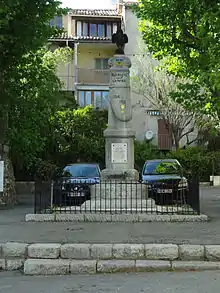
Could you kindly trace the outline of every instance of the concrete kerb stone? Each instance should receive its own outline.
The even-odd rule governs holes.
[[[179,245],[179,259],[182,260],[204,260],[205,258],[205,249],[203,245],[187,245],[183,244],[185,245]]]
[[[144,213],[140,214],[113,214],[115,215],[107,214],[102,214],[88,213],[82,214],[78,213],[74,214],[63,213],[57,213],[53,214],[25,214],[25,222],[205,222],[209,221],[208,216],[204,215],[174,215],[152,214],[148,214]]]
[[[27,275],[65,275],[70,273],[70,260],[54,259],[29,259],[25,261],[24,266],[24,274]]]
[[[91,244],[87,244],[83,243],[84,244],[76,243],[74,244],[65,244],[61,246],[61,258],[66,259],[90,259],[90,248]]]
[[[26,258],[27,254],[27,252],[28,244],[24,243],[17,242],[19,243],[13,242],[8,242],[4,244],[2,244],[2,256],[7,259],[18,258]]]
[[[56,244],[50,243],[52,244],[47,243],[44,243],[40,244],[32,244],[28,246],[28,257],[38,259],[36,258],[45,259],[55,259],[59,258],[60,254],[60,252],[61,244]]]
[[[112,258],[115,259],[141,259],[145,257],[145,245],[143,244],[113,244],[112,253]]]
[[[2,245],[2,255],[0,258],[0,270],[23,270],[25,274],[35,275],[40,274],[65,274],[88,273],[86,274],[100,273],[142,271],[171,270],[203,270],[220,269],[220,245],[198,245],[154,244],[90,244],[82,243],[68,244],[42,243],[32,244],[9,242]]]
[[[179,255],[179,252],[178,245],[174,244],[145,244],[145,257],[146,259],[159,260],[173,260],[178,259]]]
[[[205,258],[210,261],[220,261],[220,245],[205,245]]]

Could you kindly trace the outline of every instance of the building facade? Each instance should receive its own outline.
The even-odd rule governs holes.
[[[129,41],[125,48],[125,54],[133,61],[136,55],[139,54],[139,46],[142,39],[138,27],[138,20],[132,11],[131,6],[138,1],[112,0],[114,5],[113,9],[96,9],[92,10],[86,9],[73,9],[66,15],[62,17],[56,17],[50,24],[65,28],[65,33],[59,37],[50,39],[54,47],[61,46],[68,46],[73,48],[73,54],[68,62],[59,66],[58,71],[58,75],[63,83],[63,90],[72,93],[81,107],[92,104],[96,109],[108,107],[109,83],[109,76],[108,59],[114,55],[115,47],[111,40],[112,34],[116,32],[117,27],[121,27],[128,36]],[[165,122],[161,117],[158,109],[152,108],[143,96],[137,95],[131,87],[132,102],[133,104],[133,128],[136,132],[136,138],[139,140],[150,139],[162,149],[165,150],[172,148],[172,141]],[[141,107],[144,98],[145,108]],[[182,141],[183,146],[187,141]]]

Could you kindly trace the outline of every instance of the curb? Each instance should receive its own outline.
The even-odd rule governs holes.
[[[140,214],[113,214],[115,215],[107,214],[95,214],[90,213],[86,214],[61,213],[57,214],[56,213],[52,214],[25,214],[25,222],[205,222],[209,221],[208,216],[203,214],[199,215],[181,215],[174,214],[170,215],[152,214],[144,214],[146,213]]]
[[[53,275],[80,274],[84,273],[88,274],[103,273],[126,272],[154,271],[169,270],[220,270],[220,245],[187,245],[183,244],[179,245],[175,244],[100,244],[78,243],[67,244],[55,243],[37,243],[33,244],[8,242],[0,245],[0,270],[12,271],[19,270],[27,275]]]

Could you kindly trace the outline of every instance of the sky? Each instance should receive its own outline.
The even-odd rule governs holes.
[[[77,8],[88,9],[105,8],[112,8],[112,2],[116,2],[112,0],[61,0],[63,3],[62,7]]]

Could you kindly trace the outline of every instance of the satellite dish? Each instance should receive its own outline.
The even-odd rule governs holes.
[[[150,130],[146,132],[145,136],[147,140],[151,140],[152,139],[154,135],[153,131]]]

